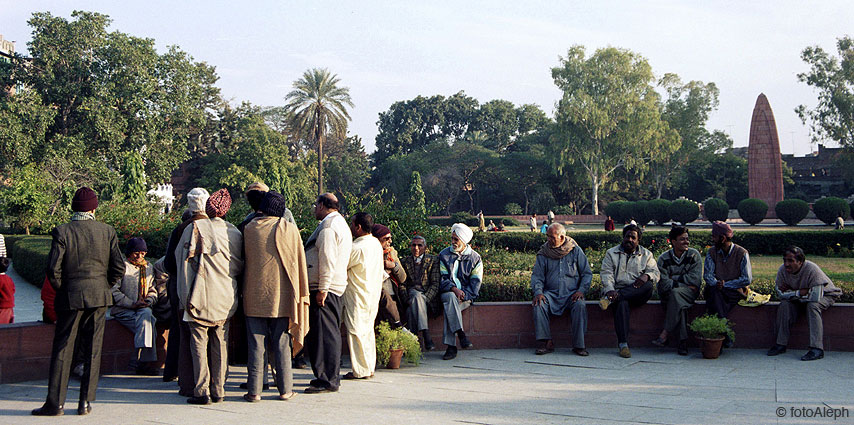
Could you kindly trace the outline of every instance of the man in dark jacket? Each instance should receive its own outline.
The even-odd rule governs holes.
[[[96,192],[87,187],[82,187],[76,192],[72,201],[73,214],[70,222],[56,227],[52,232],[52,242],[46,274],[50,284],[56,291],[55,304],[57,319],[52,351],[47,400],[43,406],[32,411],[33,416],[62,416],[72,362],[74,340],[81,334],[84,357],[84,373],[81,379],[78,415],[85,415],[91,411],[90,402],[94,401],[99,375],[102,345],[107,307],[112,305],[111,287],[120,281],[124,272],[124,265],[114,227],[95,221],[94,212],[98,204]]]
[[[428,316],[432,317],[437,316],[443,311],[439,291],[441,280],[438,258],[434,255],[427,254],[426,239],[421,236],[414,236],[411,241],[410,248],[412,255],[401,258],[401,263],[406,273],[407,278],[400,288],[400,292],[403,298],[408,300],[407,317],[407,327],[419,336],[424,350],[431,351],[435,346],[429,334],[428,323]]]

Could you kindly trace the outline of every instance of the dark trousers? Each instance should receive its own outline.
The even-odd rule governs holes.
[[[286,394],[293,391],[293,382],[291,364],[291,337],[287,330],[290,322],[288,317],[278,318],[262,318],[246,316],[246,326],[248,342],[247,381],[247,387],[250,394],[260,395],[266,379],[267,358],[275,371],[275,379],[277,388],[280,394]]]
[[[400,323],[401,319],[397,303],[394,298],[392,293],[383,288],[380,296],[377,322],[382,321],[386,321],[390,324]]]
[[[316,299],[317,291],[310,291],[309,320],[309,331],[305,339],[305,345],[315,378],[309,384],[318,387],[337,389],[340,383],[340,365],[342,342],[341,343],[340,318],[341,304],[340,297],[330,292],[328,293],[323,307],[318,305]]]
[[[653,283],[647,282],[638,288],[631,285],[619,289],[617,298],[609,307],[614,316],[614,322],[615,330],[617,335],[618,343],[627,343],[630,326],[630,309],[644,304],[650,299],[653,289]]]
[[[57,321],[53,343],[46,405],[52,407],[63,406],[66,398],[70,371],[73,366],[72,361],[75,349],[75,343],[79,333],[84,370],[80,385],[80,401],[94,401],[100,372],[101,354],[107,307],[101,307],[64,311],[57,311]]]
[[[164,377],[173,377],[178,376],[180,344],[181,342],[180,333],[180,322],[182,322],[182,318],[179,314],[179,302],[177,294],[177,282],[173,276],[167,282],[167,296],[170,301],[171,318],[169,330],[169,338],[167,344],[167,351],[163,374]]]
[[[743,297],[739,291],[735,289],[725,287],[719,290],[716,285],[706,285],[705,294],[707,313],[711,315],[716,315],[722,318],[726,318],[733,306],[735,306]]]
[[[178,358],[177,373],[180,393],[186,396],[192,395],[195,385],[192,356],[190,347],[191,341],[188,323],[182,320],[183,314],[183,310],[179,310],[178,323],[179,331],[178,333],[180,342],[177,349],[178,353]]]

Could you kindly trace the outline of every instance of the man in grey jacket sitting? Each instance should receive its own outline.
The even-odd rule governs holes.
[[[572,327],[573,352],[580,356],[590,355],[585,348],[584,335],[587,325],[587,314],[584,295],[591,285],[592,272],[585,254],[572,238],[566,236],[564,226],[555,222],[549,226],[546,234],[548,241],[542,245],[537,255],[531,278],[531,287],[533,295],[533,318],[536,338],[539,343],[535,353],[539,355],[554,352],[554,347],[550,330],[550,316],[562,316],[569,308]]]

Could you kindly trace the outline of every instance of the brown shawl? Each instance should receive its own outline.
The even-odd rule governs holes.
[[[538,255],[542,255],[547,258],[554,259],[561,259],[572,251],[577,244],[571,237],[566,237],[565,241],[561,246],[557,247],[551,247],[548,242],[544,243],[541,247],[537,254]]]

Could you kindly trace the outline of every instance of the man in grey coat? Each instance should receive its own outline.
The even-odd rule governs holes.
[[[58,416],[64,414],[64,406],[76,339],[82,343],[84,371],[80,384],[78,415],[85,415],[91,411],[90,401],[94,401],[100,371],[101,353],[107,307],[113,304],[111,288],[122,279],[125,268],[114,227],[95,221],[94,212],[98,205],[97,194],[89,187],[82,187],[76,192],[72,201],[73,214],[70,222],[58,226],[51,232],[52,242],[46,273],[50,285],[56,290],[55,307],[57,319],[52,349],[47,398],[43,406],[32,411],[33,416]]]
[[[550,316],[561,316],[569,308],[572,326],[573,352],[580,356],[590,355],[585,348],[584,335],[587,325],[587,315],[584,294],[590,287],[592,280],[592,272],[585,254],[572,238],[566,236],[564,226],[558,223],[554,223],[549,226],[546,234],[548,241],[539,249],[531,278],[531,287],[533,294],[533,315],[535,334],[539,346],[534,353],[540,355],[553,352],[554,348],[550,330]]]

